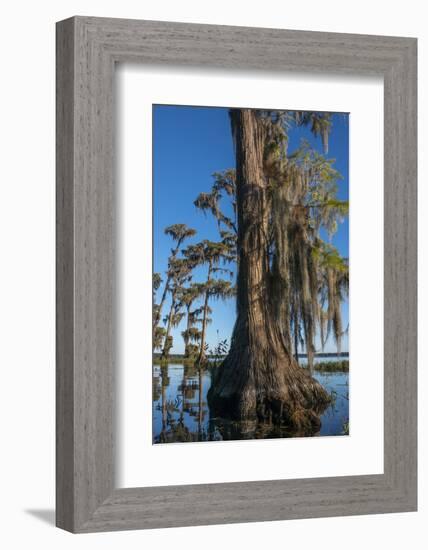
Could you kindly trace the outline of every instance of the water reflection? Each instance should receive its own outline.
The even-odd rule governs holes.
[[[210,416],[207,400],[207,395],[211,382],[211,370],[200,370],[193,366],[177,364],[155,366],[153,373],[153,443],[184,442],[291,437],[302,435],[288,431],[287,427],[250,421],[238,422]],[[349,419],[349,396],[348,373],[318,373],[314,375],[332,396],[332,403],[321,416],[321,429],[318,435],[343,435]]]

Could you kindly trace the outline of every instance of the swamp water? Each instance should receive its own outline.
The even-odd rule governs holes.
[[[192,366],[180,364],[155,365],[153,372],[153,443],[163,443],[207,441],[293,437],[297,435],[288,431],[286,427],[260,424],[253,422],[238,422],[210,416],[207,400],[207,394],[211,384],[211,374],[210,369],[200,371]],[[332,398],[332,402],[321,416],[321,429],[317,435],[324,436],[345,435],[349,419],[349,372],[323,372],[315,371],[314,376],[325,388]],[[315,361],[322,362],[323,358]],[[336,357],[332,360],[342,359]]]

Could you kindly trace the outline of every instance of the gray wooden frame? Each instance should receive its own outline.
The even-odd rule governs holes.
[[[129,20],[75,17],[57,23],[57,504],[57,526],[73,532],[83,532],[258,521],[376,513],[413,511],[417,509],[416,296],[416,138],[416,39]],[[116,62],[212,67],[256,71],[307,71],[381,75],[384,79],[384,205],[384,284],[384,359],[384,474],[378,475],[120,489],[114,487],[114,363],[115,216],[113,103],[114,99],[114,67]]]

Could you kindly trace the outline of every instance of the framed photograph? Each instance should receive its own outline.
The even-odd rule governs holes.
[[[169,105],[153,105],[153,205],[154,299],[153,444],[163,443],[339,435],[349,434],[349,381],[347,299],[349,293],[348,182],[348,113]],[[252,155],[258,155],[257,168],[249,165]],[[221,168],[205,181],[216,164]],[[173,215],[179,223],[171,223]]]
[[[85,532],[412,511],[417,508],[416,251],[416,39],[81,17],[57,23],[57,526],[73,532]]]

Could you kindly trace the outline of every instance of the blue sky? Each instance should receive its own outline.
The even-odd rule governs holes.
[[[219,240],[217,225],[212,216],[203,214],[194,207],[193,202],[199,193],[210,191],[213,182],[212,173],[235,167],[235,163],[228,112],[228,108],[153,105],[153,184],[154,218],[153,222],[154,256],[154,270],[164,276],[173,242],[164,232],[164,227],[177,223],[184,223],[198,232],[187,244],[195,243],[204,239]],[[344,177],[339,182],[338,198],[347,201],[349,188],[348,183],[349,116],[344,114],[333,114],[328,157],[336,159],[334,166]],[[207,341],[210,347],[215,346],[219,340],[230,339],[235,319],[235,305],[233,299],[226,302],[214,301],[210,304],[213,310],[213,321],[207,328]],[[295,128],[289,131],[289,153],[297,148],[304,137],[315,148],[322,152],[321,138],[314,138],[307,127]],[[343,256],[348,256],[349,244],[349,228],[347,218],[340,226],[332,241]],[[181,331],[185,329],[183,320],[180,326],[171,332],[175,342],[171,353],[183,353],[184,347]],[[204,281],[207,268],[200,267],[195,272],[193,281]],[[348,323],[348,303],[342,305],[344,328]],[[324,351],[335,351],[335,345],[330,338]],[[345,334],[342,345],[344,351],[348,351],[348,339]],[[162,313],[162,318],[169,309],[169,300]]]

